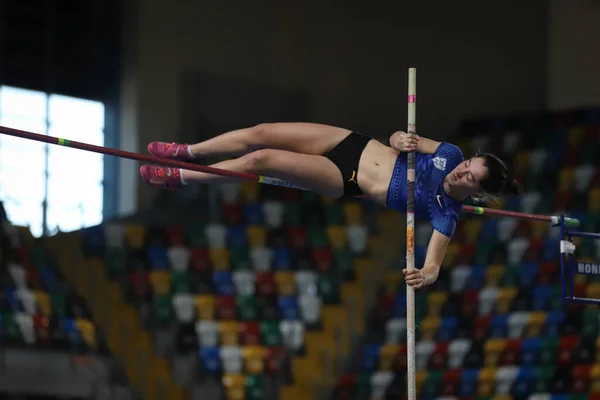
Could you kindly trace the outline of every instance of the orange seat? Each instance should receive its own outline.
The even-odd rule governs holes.
[[[506,346],[506,339],[490,339],[485,342],[484,349],[484,365],[487,367],[497,367],[499,359]]]
[[[145,231],[144,226],[140,224],[130,224],[125,227],[125,240],[127,244],[130,248],[137,249],[142,249],[144,245],[144,241]]]
[[[236,374],[226,374],[222,380],[224,388],[225,386],[226,396],[226,400],[244,400],[246,393],[246,379],[244,375]]]
[[[209,255],[213,268],[218,271],[226,271],[230,269],[230,252],[226,249],[215,249],[213,248],[209,250]]]
[[[486,286],[495,287],[499,287],[501,282],[504,274],[505,266],[503,265],[491,265],[486,271],[486,275],[485,282]]]
[[[242,350],[242,356],[244,360],[244,365],[247,373],[254,375],[258,375],[263,373],[264,367],[265,349],[261,346],[244,346]]]
[[[166,271],[150,271],[149,277],[152,287],[154,293],[158,295],[164,295],[170,293],[171,285],[171,276],[170,272]]]
[[[41,312],[41,313],[47,317],[50,317],[52,314],[52,309],[49,296],[46,292],[39,291],[35,291],[34,294],[37,307]]]
[[[90,320],[83,318],[76,318],[76,324],[77,328],[81,336],[87,345],[92,348],[96,348],[97,341],[96,340],[96,333],[95,326]]]
[[[194,302],[198,319],[203,320],[215,320],[215,311],[216,303],[214,295],[194,295]]]
[[[379,370],[386,371],[391,371],[393,367],[394,361],[396,357],[399,353],[400,345],[396,344],[386,344],[381,347],[380,354],[379,366]]]
[[[362,224],[363,217],[361,204],[357,202],[348,202],[343,204],[342,208],[346,223],[346,224],[351,225],[357,225]]]
[[[345,226],[327,226],[327,234],[329,242],[333,249],[339,249],[347,247],[347,234]]]
[[[265,226],[261,225],[254,225],[246,228],[246,232],[248,241],[249,248],[261,248],[265,247],[267,242],[267,238]]]
[[[237,321],[221,321],[218,325],[219,332],[221,345],[226,346],[233,346],[238,345],[239,330]]]
[[[280,296],[290,296],[296,294],[296,289],[295,276],[293,272],[289,271],[279,271],[275,273],[275,278],[277,285],[277,289]]]

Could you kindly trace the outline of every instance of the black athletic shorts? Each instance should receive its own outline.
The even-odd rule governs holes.
[[[359,196],[363,194],[358,184],[358,169],[361,156],[367,144],[373,138],[354,132],[352,132],[343,140],[331,150],[327,153],[323,155],[333,162],[341,172],[344,183],[344,190],[343,197],[352,197]]]

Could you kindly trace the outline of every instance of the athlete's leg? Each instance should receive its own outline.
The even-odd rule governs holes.
[[[175,159],[185,159],[202,158],[216,156],[239,156],[263,148],[285,150],[304,154],[321,155],[329,151],[351,133],[349,130],[327,125],[311,123],[267,123],[247,128],[231,131],[199,143],[188,145],[173,144],[161,142],[153,142],[148,145],[148,151],[157,157]]]
[[[261,149],[241,157],[216,163],[212,167],[226,170],[259,174],[277,178],[293,183],[305,188],[327,196],[336,197],[341,197],[343,193],[343,183],[340,171],[330,160],[322,156],[302,154],[283,150]],[[221,183],[237,181],[237,179],[200,172],[188,170],[181,171],[173,168],[144,165],[140,168],[141,177],[150,185],[160,187],[176,188],[181,187],[183,182],[187,185],[205,183]]]

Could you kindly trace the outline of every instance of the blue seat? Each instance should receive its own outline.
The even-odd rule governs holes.
[[[104,229],[103,225],[99,225],[83,230],[82,235],[82,244],[83,250],[86,255],[104,255],[106,243]]]
[[[42,281],[47,292],[52,293],[56,292],[58,289],[58,284],[55,275],[54,271],[48,267],[41,267],[39,271],[40,273],[40,277]]]
[[[455,331],[458,325],[458,317],[444,317],[441,321],[436,337],[436,341],[443,342],[451,341],[454,337]]]
[[[483,287],[485,281],[486,271],[486,266],[471,266],[471,273],[467,281],[467,288],[472,289],[479,289]]]
[[[551,337],[556,337],[560,336],[560,331],[563,324],[565,320],[565,314],[560,311],[552,311],[547,314],[544,328],[543,333],[544,331],[544,336]]]
[[[522,366],[519,370],[519,372],[512,386],[511,391],[511,395],[515,398],[524,398],[531,393],[532,389],[533,382],[534,376],[534,368],[530,366]]]
[[[515,211],[520,212],[521,210],[521,197],[519,196],[511,195],[513,196],[508,196],[506,204],[506,208],[510,211]]]
[[[487,241],[496,240],[496,236],[498,221],[495,219],[489,218],[484,221],[482,229],[480,239],[483,241]]]
[[[556,171],[562,166],[564,157],[564,149],[561,148],[549,149],[544,165],[544,170],[551,171]]]
[[[566,394],[551,394],[550,400],[570,400],[570,395]]]
[[[523,341],[522,345],[521,354],[521,362],[520,362],[522,366],[533,366],[535,363],[536,355],[541,343],[541,338],[528,338]]]
[[[166,247],[161,246],[152,246],[148,248],[147,253],[148,260],[151,270],[167,270],[169,267],[168,255]]]
[[[298,320],[300,313],[298,302],[298,298],[295,296],[281,296],[278,300],[280,312],[282,319],[287,320]]]
[[[208,375],[218,375],[221,371],[221,362],[218,347],[203,347],[199,351],[200,364],[202,368],[202,372]]]
[[[64,318],[62,321],[63,328],[67,338],[71,346],[76,347],[80,345],[82,339],[76,325],[75,319],[71,318]]]
[[[233,248],[241,248],[247,246],[247,240],[245,227],[241,226],[229,226],[227,233],[227,241],[228,247]]]
[[[406,315],[406,294],[404,293],[398,293],[396,296],[394,304],[394,312],[393,316],[396,317],[405,317]]]
[[[423,265],[426,257],[427,247],[428,246],[415,246],[415,265]]]
[[[213,281],[216,292],[218,295],[227,296],[231,296],[235,295],[235,286],[233,281],[232,274],[228,271],[213,271]]]
[[[480,370],[478,369],[464,369],[461,378],[460,386],[459,395],[463,397],[467,397],[474,396],[477,391],[479,374]]]
[[[17,290],[13,288],[7,288],[5,289],[4,290],[4,296],[5,300],[9,307],[12,312],[14,313],[23,311],[23,309]]]
[[[559,255],[559,243],[556,238],[549,237],[545,239],[543,249],[543,261],[547,261],[556,260]]]
[[[540,263],[527,263],[522,265],[521,270],[520,277],[519,286],[523,288],[527,288],[535,286],[536,277],[540,267]]]
[[[532,310],[535,311],[544,311],[549,297],[551,293],[551,287],[547,286],[539,286],[533,289]]]
[[[378,367],[379,356],[381,348],[381,346],[376,344],[367,344],[364,349],[363,353],[362,366],[362,371],[366,373],[371,373],[376,371]]]
[[[496,338],[503,338],[508,336],[508,321],[509,315],[505,314],[500,315],[494,315],[491,322],[490,331],[490,336]]]
[[[278,247],[272,249],[272,256],[273,254],[272,263],[272,268],[276,271],[284,271],[292,269],[291,260],[290,250],[288,248]]]
[[[244,207],[245,221],[247,225],[260,225],[264,223],[263,217],[263,213],[261,203],[255,202],[246,203]]]

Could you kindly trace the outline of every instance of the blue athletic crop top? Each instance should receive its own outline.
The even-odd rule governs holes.
[[[435,154],[425,154],[415,153],[416,178],[415,187],[415,218],[420,219],[425,219],[429,221],[434,229],[448,237],[453,236],[462,206],[462,202],[450,198],[443,189],[443,183],[446,176],[450,172],[464,160],[462,152],[457,146],[443,141],[438,147]],[[388,190],[387,199],[387,206],[392,209],[406,213],[407,197],[407,153],[400,153],[396,161],[394,170]]]

